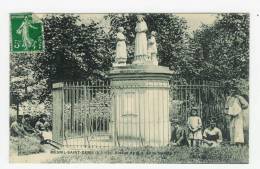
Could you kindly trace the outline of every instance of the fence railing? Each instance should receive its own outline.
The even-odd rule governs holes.
[[[109,82],[97,81],[99,82],[91,82],[65,83],[63,89],[63,93],[64,97],[63,102],[63,120],[63,133],[64,137],[63,144],[70,146],[85,146],[90,147],[97,146],[97,144],[100,144],[99,146],[108,146],[105,144],[101,145],[101,140],[110,139],[111,137],[111,132],[109,132],[110,123],[111,119],[111,92]]]
[[[171,99],[171,104],[170,111],[172,118],[177,118],[181,120],[183,124],[186,124],[188,116],[190,115],[190,111],[193,107],[197,108],[203,124],[203,128],[209,127],[209,120],[213,119],[217,121],[217,126],[221,129],[225,138],[227,137],[227,125],[224,117],[225,103],[225,95],[223,86],[220,82],[202,81],[191,81],[189,82],[172,82],[171,85],[171,90],[170,90],[172,98]]]
[[[122,89],[116,91],[122,91],[120,98],[115,98],[114,90],[109,81],[99,81],[97,82],[71,82],[56,84],[53,90],[54,98],[54,103],[53,108],[55,113],[53,116],[53,134],[54,140],[58,141],[65,146],[76,148],[84,147],[89,148],[106,148],[117,146],[138,146],[151,145],[155,144],[156,137],[150,140],[150,129],[148,140],[144,141],[144,137],[141,133],[142,122],[147,123],[146,128],[152,126],[151,131],[154,137],[160,136],[160,132],[156,134],[156,131],[164,130],[164,125],[159,125],[160,117],[157,117],[158,120],[148,120],[148,115],[140,117],[138,121],[134,115],[123,114],[122,117],[127,118],[127,121],[123,120],[117,124],[119,128],[117,132],[133,132],[136,127],[136,133],[132,133],[136,138],[127,138],[127,134],[121,133],[122,137],[115,137],[115,119],[113,110],[112,100],[123,98],[126,100],[120,100],[121,105],[116,106],[125,111],[126,109],[137,110],[137,105],[147,103],[147,112],[154,112],[157,110],[152,110],[154,106],[149,100],[153,97],[162,97],[167,95],[158,92],[154,93],[150,93],[150,97],[141,97],[146,99],[144,100],[138,99],[138,94],[129,94],[138,88],[134,85],[129,91],[129,85],[125,91],[126,86],[116,86]],[[155,100],[168,102],[170,118],[179,118],[185,125],[189,115],[190,109],[195,106],[198,107],[199,113],[202,119],[204,129],[208,125],[208,120],[214,117],[217,121],[218,128],[221,128],[225,137],[226,125],[223,116],[225,98],[221,84],[217,83],[203,81],[197,82],[182,83],[174,82],[170,83],[170,92],[167,96],[166,100],[160,99]]]

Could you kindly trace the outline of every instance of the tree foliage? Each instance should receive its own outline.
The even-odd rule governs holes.
[[[37,71],[35,71],[35,65],[37,64],[36,60],[36,55],[34,54],[26,54],[22,53],[16,54],[12,53],[10,57],[10,90],[11,104],[19,104],[19,111],[22,112],[26,112],[31,114],[35,113],[39,113],[40,110],[44,110],[49,111],[46,109],[50,108],[50,101],[47,99],[42,99],[42,95],[45,91],[47,87],[46,79],[37,80],[35,77],[37,76]],[[15,109],[17,108],[16,106]]]
[[[194,36],[192,39],[192,43],[197,46],[196,50],[193,50],[194,58],[198,59],[197,63],[200,67],[198,74],[200,78],[211,80],[219,80],[227,82],[230,85],[232,85],[241,79],[245,79],[248,80],[249,72],[249,18],[248,14],[220,14],[217,19],[215,23],[211,26],[204,25],[198,30],[194,32]]]
[[[105,78],[105,73],[111,65],[111,57],[109,54],[107,46],[107,39],[103,29],[99,25],[99,24],[93,21],[87,24],[82,23],[79,16],[66,14],[60,15],[50,15],[43,20],[44,24],[45,52],[38,55],[37,65],[38,79],[47,79],[48,88],[45,93],[48,95],[51,91],[52,83],[66,81],[79,81],[98,78],[100,79]]]
[[[10,59],[11,57],[10,66],[10,89],[12,93],[13,97],[14,95],[18,101],[21,102],[28,100],[38,100],[42,91],[43,91],[46,86],[46,81],[45,79],[37,80],[35,78],[37,72],[35,72],[34,65],[37,64],[35,54],[11,54]]]

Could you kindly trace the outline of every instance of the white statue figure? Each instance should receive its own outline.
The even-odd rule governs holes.
[[[148,55],[149,59],[152,63],[154,65],[158,65],[157,52],[157,46],[155,36],[156,36],[156,32],[154,31],[152,31],[151,34],[151,36],[149,40],[148,41]]]
[[[116,57],[115,59],[116,65],[126,65],[127,57],[126,43],[125,42],[126,39],[123,33],[124,32],[124,28],[123,27],[119,27],[118,30],[117,37],[116,35],[117,40],[116,51]]]
[[[135,41],[135,51],[134,56],[135,54],[135,61],[133,62],[137,63],[141,62],[142,63],[145,59],[146,61],[147,55],[147,42],[146,31],[148,30],[146,22],[144,20],[142,15],[137,15],[137,19],[138,19],[135,29],[136,34]]]

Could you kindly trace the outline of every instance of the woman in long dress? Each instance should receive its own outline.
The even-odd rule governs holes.
[[[244,122],[244,116],[243,109],[245,109],[248,107],[248,103],[242,96],[238,95],[237,90],[239,90],[235,88],[230,92],[232,92],[230,96],[227,97],[226,106],[226,114],[229,115],[230,119],[229,124],[230,140],[231,144],[237,144],[235,145],[243,144],[244,142],[244,130],[243,132],[244,125],[243,120]]]
[[[139,15],[138,14],[137,19],[138,19],[137,24],[135,28],[136,35],[135,40],[135,56],[138,60],[139,58],[144,59],[147,55],[147,42],[146,31],[148,30],[147,25],[143,18],[143,16]]]
[[[123,64],[125,64],[127,59],[127,53],[125,40],[126,40],[125,36],[123,34],[124,29],[123,27],[119,27],[118,29],[117,38],[116,55],[116,63]]]

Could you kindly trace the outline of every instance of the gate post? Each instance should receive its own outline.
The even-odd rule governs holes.
[[[112,134],[112,138],[114,146],[119,146],[117,145],[121,146],[118,143],[118,139],[117,135],[118,135],[117,131],[116,118],[116,113],[115,115],[116,109],[115,103],[116,97],[115,92],[117,92],[113,89],[115,88],[111,88],[112,103],[111,108],[111,126],[110,124],[111,129],[110,129]]]
[[[64,128],[63,124],[64,124],[63,120],[64,110],[63,103],[64,105],[64,94],[63,90],[64,84],[62,83],[54,83],[52,87],[53,103],[53,118],[52,125],[53,123],[52,137],[53,137],[52,139],[57,142],[63,144],[64,132]]]

